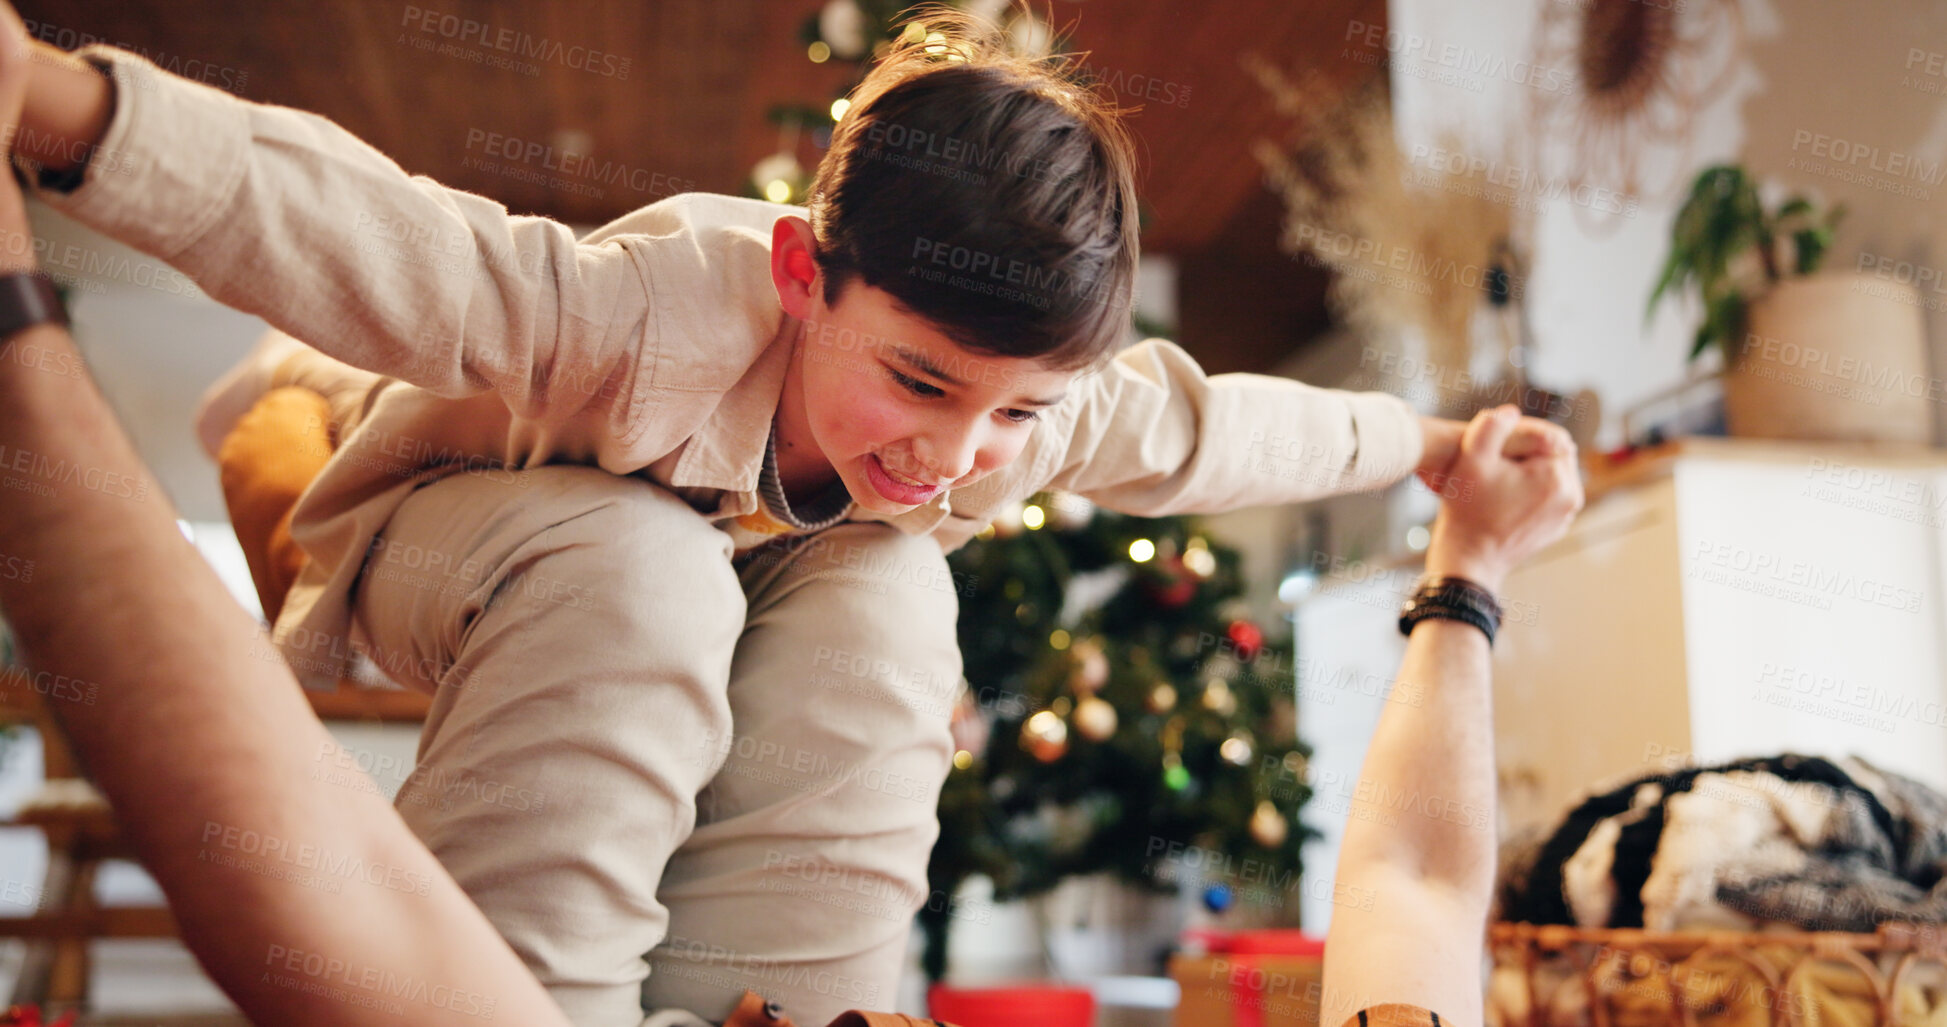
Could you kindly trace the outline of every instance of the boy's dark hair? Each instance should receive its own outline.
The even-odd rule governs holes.
[[[1073,78],[1079,62],[1073,57],[1030,57],[1011,54],[995,26],[950,9],[927,8],[912,16],[924,31],[907,31],[857,88],[810,186],[807,202],[828,304],[855,280],[885,291],[963,347],[1002,356],[1035,358],[1063,370],[1090,366],[1114,354],[1127,332],[1138,254],[1133,145],[1117,107]]]

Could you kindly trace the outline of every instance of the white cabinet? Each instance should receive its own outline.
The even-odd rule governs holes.
[[[1591,485],[1591,502],[1568,536],[1512,575],[1503,594],[1509,617],[1495,649],[1495,721],[1504,831],[1545,823],[1599,782],[1681,761],[1709,762],[1786,750],[1833,756],[1852,753],[1947,790],[1947,486],[1947,453],[1928,449],[1887,449],[1699,438],[1675,444]],[[1329,874],[1345,812],[1341,792],[1355,776],[1382,702],[1350,687],[1323,691],[1304,682],[1350,666],[1395,672],[1402,644],[1392,627],[1395,606],[1420,573],[1416,563],[1357,569],[1328,582],[1299,610],[1299,724],[1316,751],[1311,773],[1317,796],[1306,817],[1328,837],[1306,853],[1309,869]],[[1330,904],[1306,907],[1308,925],[1322,927]]]

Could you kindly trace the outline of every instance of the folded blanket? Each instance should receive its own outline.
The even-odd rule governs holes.
[[[1947,797],[1912,779],[1877,769],[1859,758],[1827,759],[1788,754],[1643,776],[1583,801],[1524,859],[1516,859],[1502,887],[1502,918],[1515,921],[1668,930],[1707,928],[1751,930],[1780,925],[1815,931],[1869,932],[1888,921],[1947,922]]]

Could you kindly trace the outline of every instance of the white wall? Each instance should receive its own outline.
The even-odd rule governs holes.
[[[1740,160],[1780,190],[1807,191],[1851,208],[1827,267],[1852,269],[1862,259],[1914,262],[1909,268],[1887,267],[1888,274],[1934,273],[1928,336],[1939,368],[1947,334],[1947,208],[1947,74],[1927,74],[1931,54],[1947,53],[1947,7],[1934,0],[1881,0],[1864,6],[1815,0],[1742,0],[1745,44],[1718,91],[1699,104],[1690,132],[1672,145],[1639,147],[1643,164],[1686,169],[1666,179],[1685,189],[1693,172],[1712,162]],[[1617,442],[1620,410],[1686,375],[1690,312],[1665,304],[1645,331],[1643,308],[1667,246],[1668,228],[1680,196],[1645,197],[1635,216],[1601,219],[1564,196],[1543,200],[1534,224],[1530,312],[1539,343],[1532,378],[1558,392],[1593,386],[1604,400],[1604,443]],[[1534,60],[1539,12],[1549,5],[1531,0],[1390,0],[1396,133],[1406,154],[1455,140],[1467,155],[1527,170],[1547,170],[1528,157],[1532,85],[1522,83],[1521,63]],[[1843,181],[1815,151],[1833,152],[1833,139],[1878,148],[1883,165],[1897,153],[1918,161],[1903,175],[1872,173],[1862,164],[1839,171],[1869,180]],[[1705,0],[1679,2],[1686,18],[1706,8]],[[1905,197],[1882,189],[1890,184],[1924,194]]]

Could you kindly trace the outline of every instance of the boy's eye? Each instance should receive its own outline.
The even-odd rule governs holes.
[[[944,397],[944,391],[938,387],[910,376],[888,367],[887,371],[896,382],[915,395],[927,398]],[[1017,424],[1035,421],[1040,417],[1036,411],[1013,409],[1000,411],[1002,417],[1009,422]]]
[[[915,395],[926,397],[934,397],[943,396],[945,392],[937,387],[888,368],[889,373],[897,382]]]

